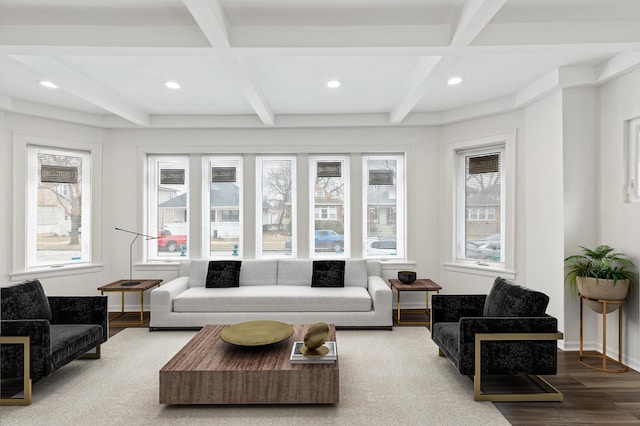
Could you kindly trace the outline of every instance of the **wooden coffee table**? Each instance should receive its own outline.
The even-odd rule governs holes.
[[[396,290],[398,295],[397,302],[397,313],[396,324],[424,325],[430,325],[430,320],[424,321],[401,321],[401,310],[400,295],[402,291],[422,291],[426,292],[425,309],[423,312],[428,315],[430,314],[429,307],[429,292],[434,291],[438,294],[442,287],[429,279],[417,279],[413,282],[409,284],[405,284],[397,279],[389,279],[392,288]],[[413,309],[409,310],[405,309],[406,312],[412,311],[414,312],[417,310]]]
[[[233,346],[221,340],[220,333],[227,325],[206,325],[159,371],[159,403],[164,404],[324,404],[337,403],[339,398],[339,361],[328,364],[292,364],[289,359],[293,341],[302,341],[309,325],[293,325],[294,333],[290,338],[283,342],[268,346],[256,348]],[[330,325],[328,340],[336,340],[334,325]]]

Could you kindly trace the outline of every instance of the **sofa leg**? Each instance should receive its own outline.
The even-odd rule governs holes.
[[[439,347],[438,349],[438,354],[440,357],[444,357],[445,355]]]
[[[95,352],[90,352],[86,353],[79,358],[81,359],[100,359],[101,357],[101,345],[99,345],[95,348]]]
[[[0,344],[19,344],[23,345],[24,356],[23,357],[24,361],[23,370],[23,398],[0,398],[0,405],[5,406],[22,406],[31,405],[32,401],[32,382],[30,376],[30,336],[0,336]]]

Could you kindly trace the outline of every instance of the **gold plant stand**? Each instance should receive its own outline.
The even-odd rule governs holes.
[[[626,300],[617,300],[591,299],[579,294],[580,298],[580,339],[579,362],[583,365],[592,369],[605,372],[616,373],[621,373],[627,371],[627,367],[622,362],[622,305]],[[603,331],[602,354],[583,354],[583,303],[584,299],[597,301],[603,305],[602,319],[603,323]],[[615,304],[620,305],[618,309],[618,360],[614,360],[606,355],[607,347],[607,304]],[[601,366],[593,365],[586,362],[586,358],[601,360]],[[607,362],[613,363],[617,366],[612,368],[608,367]]]

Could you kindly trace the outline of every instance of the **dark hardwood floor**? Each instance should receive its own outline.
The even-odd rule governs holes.
[[[494,404],[510,423],[514,425],[622,425],[640,424],[640,373],[630,369],[624,373],[609,373],[599,372],[585,367],[578,362],[578,353],[558,350],[558,375],[544,377],[564,394],[564,402],[498,402]],[[110,336],[114,335],[125,328],[112,325],[110,329]],[[421,320],[420,315],[409,315],[405,318],[403,313],[403,320]],[[135,315],[131,314],[122,319],[136,321]],[[512,384],[501,383],[497,385],[509,386]],[[473,387],[471,378],[468,386]]]
[[[493,403],[512,425],[623,425],[640,424],[640,373],[630,369],[623,373],[612,373],[600,372],[581,365],[578,361],[578,352],[558,350],[558,373],[554,376],[543,377],[564,394],[564,402],[499,402]],[[405,317],[403,312],[403,320],[420,320],[420,314],[410,314]],[[497,386],[509,386],[514,383],[499,382]],[[469,387],[473,386],[472,378],[469,379]],[[497,384],[489,382],[492,386]]]

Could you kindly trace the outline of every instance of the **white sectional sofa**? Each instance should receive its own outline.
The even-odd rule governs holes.
[[[339,327],[355,327],[392,328],[392,293],[389,285],[382,279],[380,262],[361,259],[348,259],[345,264],[344,287],[334,288],[323,288],[311,287],[312,271],[312,260],[282,259],[242,260],[239,287],[223,288],[205,288],[209,260],[198,260],[180,264],[179,277],[151,291],[151,310],[150,329],[173,328],[198,328],[208,324],[233,324],[246,321],[263,319],[303,324],[321,322],[332,323]]]

